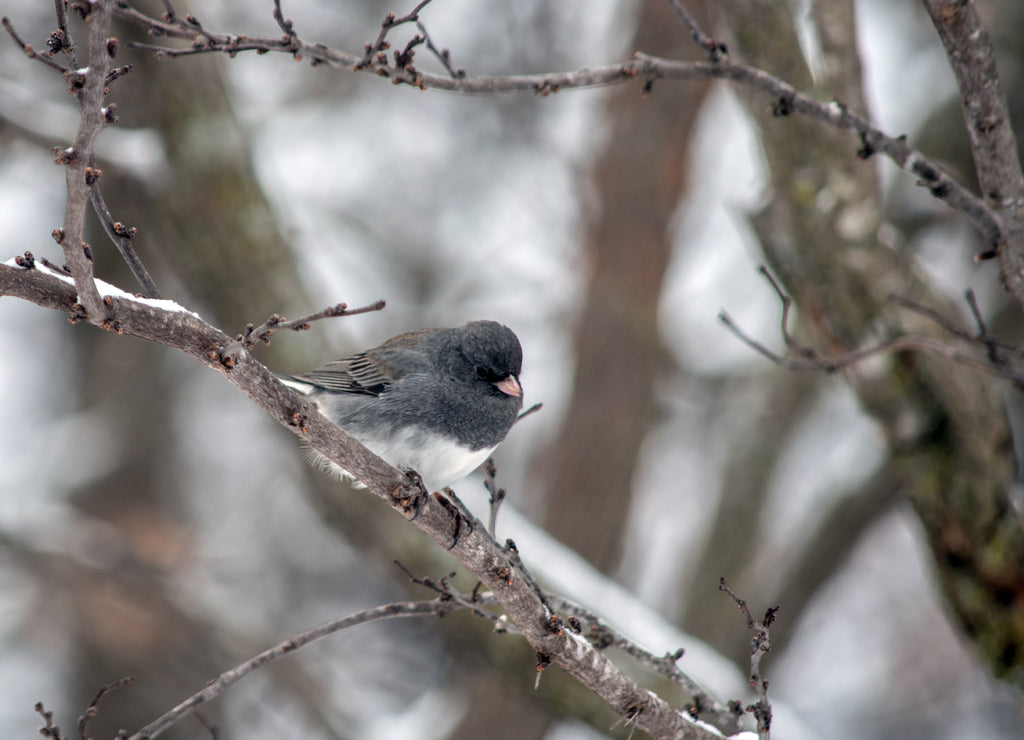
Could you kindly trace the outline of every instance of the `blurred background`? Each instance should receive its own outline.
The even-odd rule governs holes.
[[[964,318],[963,290],[973,289],[994,333],[1021,343],[1020,309],[1005,301],[994,263],[974,264],[979,239],[964,221],[885,161],[856,159],[857,141],[797,118],[772,118],[771,101],[723,83],[635,84],[551,95],[462,96],[393,86],[375,77],[301,64],[284,55],[199,56],[160,61],[122,46],[118,61],[136,68],[112,88],[121,123],[99,140],[104,193],[116,219],[139,228],[136,247],[164,293],[231,334],[276,312],[291,318],[339,302],[388,301],[385,312],[323,322],[254,351],[273,371],[302,372],[406,330],[490,317],[510,325],[523,341],[525,402],[545,407],[515,427],[496,455],[499,483],[509,489],[498,538],[513,537],[542,582],[608,578],[636,599],[642,619],[609,600],[589,605],[653,651],[717,652],[731,677],[702,675],[700,657],[680,667],[739,696],[750,636],[717,582],[724,575],[756,612],[780,604],[773,651],[763,665],[780,710],[778,738],[1021,738],[1020,657],[996,661],[963,635],[978,629],[944,567],[928,500],[953,489],[967,510],[989,490],[1012,500],[1016,471],[1010,426],[1022,404],[1018,390],[926,358],[881,358],[839,375],[782,371],[738,341],[716,319],[723,308],[749,333],[781,352],[780,303],[756,268],[766,263],[798,301],[801,338],[837,353],[923,324],[885,302],[895,291]],[[41,699],[68,733],[99,686],[132,674],[136,684],[107,697],[89,731],[95,738],[141,727],[240,661],[318,622],[397,599],[425,598],[391,562],[437,578],[458,566],[376,499],[340,487],[304,465],[293,437],[216,375],[165,348],[70,325],[63,316],[8,298],[0,310],[0,736],[36,737]],[[584,739],[631,735],[597,700],[551,669],[534,690],[534,655],[518,637],[496,637],[469,616],[373,624],[338,634],[251,676],[201,712],[226,737]],[[919,4],[875,0],[687,2],[686,6],[743,61],[758,65],[827,101],[837,96],[974,184],[955,84],[931,24]],[[685,29],[664,1],[435,0],[420,17],[436,43],[470,74],[518,74],[595,66],[628,58],[637,49],[669,58],[699,58]],[[63,81],[8,42],[0,45],[0,215],[8,258],[25,251],[63,261],[49,234],[63,219],[64,175],[48,151],[73,137],[78,113]],[[293,0],[283,5],[301,38],[356,52],[375,37],[383,14],[412,8],[373,0]],[[998,45],[1001,80],[1020,110],[1023,6],[1012,0],[978,3]],[[208,1],[191,10],[212,30],[278,37],[270,0]],[[54,25],[50,4],[21,2],[3,8],[25,40],[40,48]],[[98,276],[128,290],[138,289],[98,229],[92,233]],[[456,488],[481,517],[487,509],[479,475]],[[187,719],[165,737],[208,737],[201,723]],[[416,31],[409,25],[391,33],[398,48]],[[416,66],[438,68],[421,46]],[[120,26],[122,41],[142,34]]]

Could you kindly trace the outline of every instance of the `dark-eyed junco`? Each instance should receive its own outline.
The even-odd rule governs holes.
[[[418,471],[429,491],[437,490],[462,478],[480,465],[506,436],[522,407],[522,389],[518,381],[523,356],[518,338],[508,327],[493,321],[474,321],[458,328],[424,329],[393,337],[376,348],[330,363],[315,372],[297,376],[278,375],[285,384],[307,396],[327,418],[347,431],[378,456],[399,469]],[[326,471],[349,474],[314,450],[310,458]]]

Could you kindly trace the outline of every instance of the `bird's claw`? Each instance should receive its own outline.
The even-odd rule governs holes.
[[[419,515],[424,501],[429,494],[420,475],[415,470],[409,469],[404,471],[409,483],[395,488],[391,494],[393,505],[401,510],[404,515],[411,521],[416,519]]]

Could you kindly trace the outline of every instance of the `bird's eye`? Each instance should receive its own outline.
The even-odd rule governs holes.
[[[482,379],[486,379],[489,375],[489,371],[485,367],[481,366],[475,366],[475,372],[478,377]]]

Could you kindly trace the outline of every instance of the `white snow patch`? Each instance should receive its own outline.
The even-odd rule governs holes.
[[[166,311],[186,313],[196,318],[201,318],[196,312],[189,310],[172,300],[147,298],[129,293],[96,277],[95,282],[98,292],[104,297],[113,297],[138,303]],[[70,285],[74,285],[74,281],[71,276],[47,267],[41,263],[37,262],[34,269],[62,280]],[[7,260],[4,264],[19,269],[26,269],[15,263],[15,257]]]

